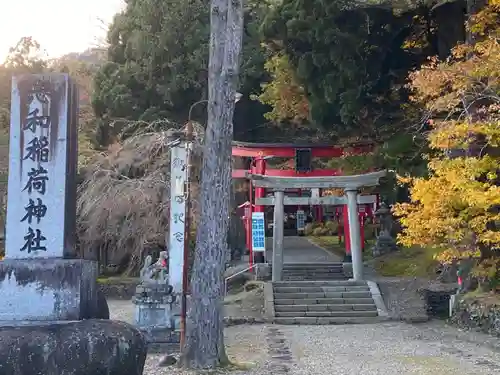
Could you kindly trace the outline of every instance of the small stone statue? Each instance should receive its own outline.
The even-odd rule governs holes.
[[[172,307],[177,300],[176,296],[173,292],[173,287],[168,284],[168,256],[166,251],[161,251],[157,262],[153,263],[151,256],[147,256],[143,267],[140,272],[141,282],[136,288],[136,293],[132,300],[135,306],[135,314],[134,323],[145,335],[149,343],[178,343],[180,339],[175,329],[175,313]]]
[[[158,261],[152,264],[152,258],[150,254],[146,257],[144,265],[140,272],[141,283],[154,283],[163,284],[168,281],[168,276],[167,269],[168,265],[167,261],[168,257],[166,251],[160,252]]]

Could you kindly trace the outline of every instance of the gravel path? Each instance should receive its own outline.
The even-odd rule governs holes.
[[[417,325],[410,325],[403,323],[390,323],[370,325],[316,326],[289,326],[267,325],[241,326],[228,327],[225,331],[228,354],[232,360],[240,364],[247,363],[255,364],[251,369],[232,371],[234,375],[279,375],[283,374],[296,375],[484,375],[500,374],[500,340],[475,332],[462,332],[438,322]],[[119,320],[131,321],[133,310],[129,301],[109,301],[112,318]],[[144,375],[187,374],[175,368],[158,368],[156,365],[160,357],[156,355],[149,355]]]
[[[430,323],[423,325],[407,325],[403,323],[390,323],[374,325],[316,326],[282,327],[281,329],[292,344],[292,350],[296,362],[290,374],[312,374],[325,375],[333,373],[339,375],[476,375],[500,373],[500,348],[495,348],[490,345],[499,340],[490,339],[483,335],[459,332],[453,328],[447,327],[440,323]]]

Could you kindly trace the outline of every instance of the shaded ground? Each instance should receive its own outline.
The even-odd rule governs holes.
[[[232,317],[251,317],[261,319],[264,315],[264,302],[263,287],[256,287],[258,288],[248,291],[243,291],[240,293],[232,295],[228,295],[225,300],[225,316]]]

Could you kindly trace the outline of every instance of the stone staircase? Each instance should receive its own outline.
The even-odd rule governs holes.
[[[346,280],[347,278],[344,273],[343,267],[343,263],[284,263],[283,269],[282,280],[288,281],[327,280]]]
[[[273,321],[278,324],[333,324],[366,323],[382,320],[379,314],[386,315],[385,308],[380,293],[376,284],[365,281],[350,281],[344,272],[343,263],[285,263],[283,269],[283,281],[275,282],[268,286],[267,294],[271,296],[267,303],[271,306]]]
[[[376,321],[379,314],[367,282],[359,282],[344,280],[330,280],[326,281],[291,281],[273,282],[274,323],[279,324],[335,324],[364,323]]]

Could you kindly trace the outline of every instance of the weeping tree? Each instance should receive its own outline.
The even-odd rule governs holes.
[[[208,78],[208,125],[206,129],[202,168],[200,196],[200,220],[197,227],[196,246],[191,285],[191,306],[188,317],[186,337],[180,362],[182,366],[197,369],[214,368],[227,362],[223,338],[223,274],[227,250],[227,231],[229,227],[230,206],[233,123],[234,105],[239,67],[239,58],[242,46],[243,22],[243,0],[211,0],[210,23],[211,28]]]

